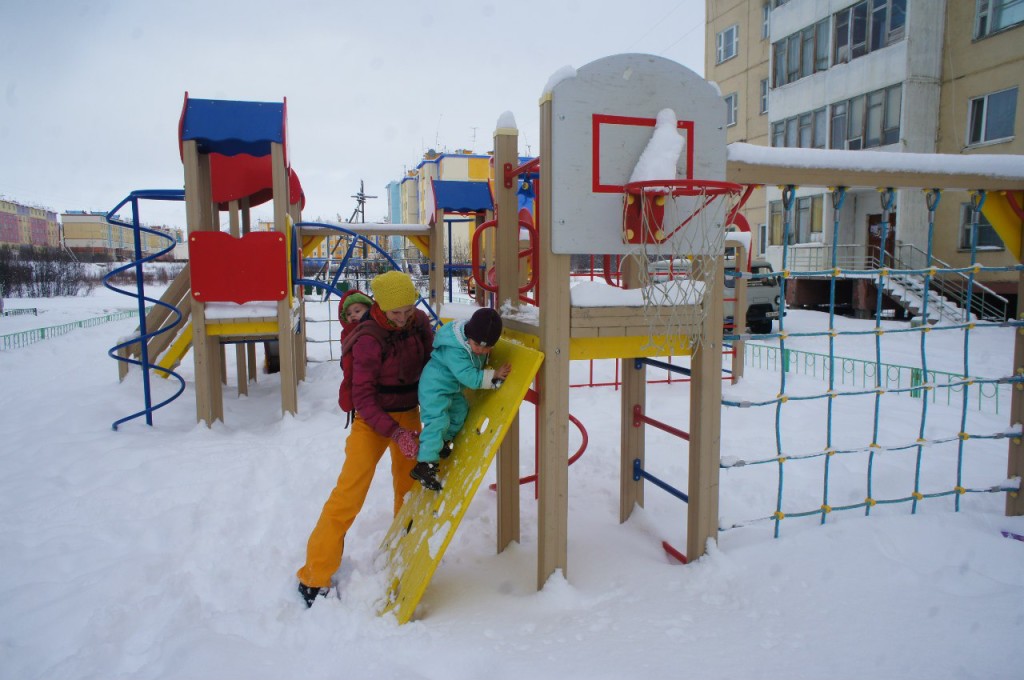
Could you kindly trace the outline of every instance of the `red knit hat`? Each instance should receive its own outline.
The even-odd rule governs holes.
[[[492,308],[481,308],[474,313],[464,328],[466,337],[476,342],[482,346],[494,346],[500,338],[503,327],[501,316]]]

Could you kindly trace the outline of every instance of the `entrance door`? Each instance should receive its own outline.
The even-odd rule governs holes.
[[[872,214],[868,216],[868,227],[867,254],[869,259],[875,261],[879,267],[892,265],[894,261],[896,215],[894,211],[889,213],[889,224],[884,251],[883,253],[881,248],[882,214]]]

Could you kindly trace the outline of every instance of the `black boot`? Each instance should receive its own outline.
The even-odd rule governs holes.
[[[330,588],[309,587],[299,581],[298,590],[306,604],[307,608],[311,608],[317,596],[322,596],[326,597]]]
[[[418,462],[410,473],[411,477],[419,481],[427,489],[433,491],[439,491],[443,488],[437,477],[439,467],[438,463]]]
[[[449,440],[444,442],[440,451],[439,455],[441,459],[447,459],[451,454],[453,450],[454,444],[453,440]]]

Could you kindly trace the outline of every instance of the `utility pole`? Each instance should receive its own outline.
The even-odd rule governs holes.
[[[350,196],[358,200],[352,215],[349,220],[350,223],[356,222],[365,223],[365,204],[367,199],[376,198],[378,196],[365,194],[364,180],[360,180],[360,188],[357,194]],[[362,257],[365,261],[368,256],[368,246],[364,239],[362,247]]]

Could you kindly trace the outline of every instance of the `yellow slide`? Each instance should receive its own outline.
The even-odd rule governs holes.
[[[1013,209],[1010,201],[1013,200],[1018,207],[1024,206],[1024,192],[1017,192],[1006,193],[992,192],[986,195],[985,202],[982,207],[982,212],[999,235],[1008,251],[1018,258],[1021,253],[1022,229],[1024,224],[1018,212]]]
[[[470,503],[481,483],[543,360],[543,353],[502,338],[493,350],[490,363],[497,366],[510,362],[513,369],[501,389],[473,392],[466,424],[456,439],[452,455],[441,462],[439,479],[444,486],[441,492],[429,491],[416,484],[384,539],[380,549],[389,586],[379,613],[394,612],[400,624],[410,620]]]

